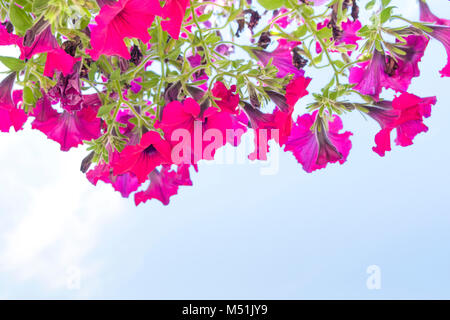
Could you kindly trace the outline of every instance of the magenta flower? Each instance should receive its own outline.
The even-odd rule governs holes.
[[[236,86],[232,85],[229,90],[222,82],[218,81],[214,85],[213,89],[211,91],[214,97],[219,98],[219,100],[215,100],[216,104],[221,108],[221,110],[235,114],[237,112],[240,99],[239,95],[234,93],[236,90]]]
[[[245,102],[244,107],[244,111],[248,118],[251,127],[254,131],[254,138],[255,150],[247,156],[251,160],[267,160],[267,155],[269,151],[269,146],[268,142],[273,139],[278,143],[280,143],[280,129],[285,132],[286,121],[289,121],[290,112],[285,113],[278,109],[275,109],[274,113],[264,113]]]
[[[14,95],[12,91],[15,81],[16,73],[12,73],[4,79],[0,84],[0,132],[9,132],[10,128],[13,126],[16,132],[22,129],[24,124],[27,120],[27,116],[25,112],[21,109],[17,107],[21,102],[21,95]]]
[[[55,71],[60,71],[65,77],[71,73],[72,73],[73,67],[76,62],[81,60],[81,58],[75,58],[68,54],[61,48],[56,49],[48,52],[46,62],[44,69],[44,76],[52,78],[54,75]]]
[[[68,111],[77,111],[81,110],[83,101],[83,96],[81,92],[80,85],[80,75],[79,71],[81,62],[79,62],[71,69],[71,73],[66,76],[59,74],[56,85],[50,89],[48,93],[51,98],[56,101],[60,101],[62,108]]]
[[[155,126],[162,129],[166,138],[174,144],[180,142],[172,140],[177,138],[172,134],[177,130],[183,129],[190,135],[191,141],[189,142],[190,146],[191,156],[182,160],[189,162],[184,164],[196,164],[200,159],[212,160],[217,149],[223,146],[228,142],[234,145],[240,144],[240,138],[245,131],[245,127],[241,124],[233,114],[225,111],[218,111],[215,107],[210,107],[202,110],[199,104],[192,98],[187,98],[183,103],[176,101],[171,102],[164,107],[160,121],[155,124]],[[220,132],[221,136],[212,141],[213,149],[210,149],[209,144],[203,142],[204,133],[212,129]],[[237,135],[232,137],[226,134],[229,129],[235,131]],[[210,152],[205,152],[207,147]]]
[[[312,114],[305,114],[299,117],[293,127],[291,135],[286,143],[285,150],[292,152],[305,171],[309,173],[326,167],[328,163],[333,163],[338,162],[342,164],[346,161],[350,150],[352,146],[351,142],[349,138],[352,134],[351,132],[338,133],[343,127],[342,121],[339,116],[335,115],[331,121],[326,123],[321,119],[317,118],[318,112],[316,111]]]
[[[355,50],[358,49],[358,41],[363,39],[357,35],[358,31],[360,30],[362,26],[360,20],[352,21],[349,19],[341,24],[342,30],[338,37],[335,39],[335,45],[339,46],[339,45],[343,44],[350,45],[356,45]],[[323,23],[319,23],[317,26],[318,30],[328,26],[329,22],[329,19],[326,19]],[[316,52],[321,54],[322,48],[318,41],[316,44]],[[353,51],[348,51],[348,54],[351,55]]]
[[[289,107],[294,108],[299,99],[309,94],[310,93],[306,90],[310,83],[312,79],[301,76],[297,78],[290,81],[286,88],[286,93],[285,95],[286,99],[286,103],[287,103]]]
[[[96,118],[97,112],[96,108],[89,106],[83,107],[80,111],[70,112],[65,110],[61,113],[57,112],[52,106],[48,96],[44,94],[42,98],[38,100],[36,107],[33,111],[35,119],[32,123],[32,128],[41,131],[50,139],[59,143],[62,151],[67,151],[81,144],[85,140],[90,140],[98,138],[101,134],[100,129],[100,119]]]
[[[131,145],[126,146],[120,154],[119,159],[112,164],[114,176],[126,173],[131,173],[135,174],[141,184],[148,179],[148,175],[158,166],[164,164],[171,164],[171,148],[169,143],[165,140],[161,138],[160,134],[154,131],[149,131],[142,136],[139,144],[131,146]]]
[[[131,57],[129,50],[125,44],[124,38],[137,38],[147,44],[150,39],[148,29],[153,22],[155,15],[161,15],[162,11],[158,0],[119,0],[111,5],[104,5],[96,18],[97,25],[92,27],[91,40],[92,50],[86,50],[90,54],[93,60],[97,60],[102,54],[107,55],[118,55],[125,59],[129,60]]]
[[[445,26],[429,25],[428,27],[432,29],[432,32],[430,32],[430,36],[441,42],[444,46],[447,54],[447,64],[440,72],[442,77],[450,77],[450,26]]]
[[[8,30],[5,25],[2,24],[4,23],[0,23],[0,45],[2,46],[13,45],[17,45],[22,42],[22,38],[12,33],[8,32]]]
[[[380,106],[379,112],[369,106],[369,115],[373,117],[380,125],[382,129],[375,137],[376,146],[372,149],[381,156],[384,156],[386,151],[391,151],[391,143],[390,134],[396,128],[397,136],[395,141],[397,145],[405,147],[413,144],[413,139],[420,133],[428,131],[428,127],[423,123],[423,119],[431,116],[431,106],[436,104],[436,97],[421,98],[412,94],[404,93],[397,97],[391,102],[383,102]]]
[[[444,19],[439,18],[432,13],[427,3],[423,0],[417,0],[419,1],[420,13],[420,21],[425,22],[435,23],[439,25],[441,25],[450,26],[450,20]]]
[[[136,206],[149,200],[154,199],[161,201],[164,205],[168,205],[170,201],[170,197],[178,193],[179,186],[188,186],[193,185],[189,175],[189,165],[182,165],[178,167],[177,171],[171,171],[169,167],[163,166],[162,170],[160,171],[156,169],[151,172],[149,176],[150,178],[150,184],[147,190],[135,193],[135,202]]]
[[[379,98],[379,96],[382,90],[383,85],[386,81],[386,72],[385,74],[386,63],[384,55],[377,50],[374,50],[374,54],[370,60],[358,64],[358,67],[352,67],[350,71],[349,82],[351,83],[358,84],[353,88],[363,94],[373,96],[377,101]]]
[[[406,37],[405,36],[406,44],[398,44],[397,47],[407,54],[403,55],[393,53],[398,62],[396,70],[393,70],[393,74],[391,77],[391,88],[395,90],[395,83],[400,83],[398,91],[406,91],[410,84],[413,77],[420,77],[420,71],[418,65],[424,55],[425,49],[427,48],[429,41],[429,37],[422,35],[410,35]]]
[[[418,64],[423,56],[429,40],[426,36],[420,35],[411,35],[405,38],[406,44],[401,44],[397,43],[397,47],[405,52],[405,55],[395,54],[395,59],[391,56],[386,56],[375,49],[373,56],[370,60],[358,64],[358,66],[350,69],[349,83],[357,84],[354,89],[364,94],[372,96],[376,100],[378,100],[383,87],[392,89],[398,92],[406,92],[411,83],[412,78],[420,75]]]
[[[163,8],[162,13],[162,17],[170,19],[161,22],[162,29],[168,32],[171,37],[178,40],[181,29],[181,26],[184,18],[186,9],[189,4],[189,0],[167,0]]]
[[[297,46],[300,42],[291,42],[281,38],[278,42],[278,47],[274,51],[270,52],[263,50],[254,49],[252,51],[264,66],[266,66],[272,58],[272,64],[280,71],[277,73],[277,77],[282,78],[290,74],[294,74],[294,77],[299,77],[304,75],[304,70],[298,68],[294,65],[293,60],[292,49]]]
[[[95,186],[96,186],[99,180],[104,182],[113,186],[114,190],[120,192],[123,198],[128,198],[130,194],[138,189],[140,185],[136,176],[132,173],[126,173],[115,176],[113,174],[113,170],[111,165],[104,163],[100,163],[93,169],[87,172],[86,176],[89,181]]]

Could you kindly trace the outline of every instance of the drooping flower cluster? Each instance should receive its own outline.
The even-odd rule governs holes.
[[[126,199],[133,194],[136,206],[154,198],[167,205],[180,186],[192,186],[191,169],[198,171],[203,160],[214,161],[220,149],[227,150],[225,146],[242,148],[248,133],[254,134],[248,159],[265,161],[278,148],[291,153],[307,173],[311,173],[334,163],[345,164],[352,148],[351,132],[345,130],[342,119],[345,113],[358,110],[376,121],[382,127],[375,137],[373,151],[383,157],[391,148],[391,136],[395,134],[394,143],[403,147],[410,146],[417,135],[430,130],[424,122],[437,102],[435,97],[422,98],[409,91],[410,85],[420,74],[420,63],[431,39],[443,43],[448,55],[447,65],[439,72],[443,78],[450,75],[450,21],[436,16],[425,1],[418,0],[420,22],[411,22],[395,13],[395,8],[386,0],[377,2],[371,19],[363,22],[359,17],[360,6],[357,0],[334,1],[330,0],[272,2],[180,0],[82,0],[69,6],[63,1],[40,2],[32,5],[4,1],[0,3],[1,17],[7,17],[0,23],[0,46],[15,46],[21,54],[17,58],[0,56],[0,61],[8,70],[0,85],[0,132],[21,131],[27,123],[58,144],[63,152],[85,144],[90,152],[81,163],[81,170],[94,186],[100,181],[109,184]],[[331,79],[314,78],[314,68],[331,70]],[[383,99],[386,90],[394,90],[394,99]],[[312,81],[323,89],[310,95]]]

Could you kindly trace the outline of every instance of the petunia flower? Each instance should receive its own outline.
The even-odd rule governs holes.
[[[358,48],[358,41],[363,39],[357,35],[359,31],[362,27],[360,20],[352,21],[349,19],[341,23],[341,29],[338,36],[334,39],[335,41],[335,45],[338,46],[343,44],[348,45],[354,45],[356,51]],[[329,25],[330,20],[326,19],[325,21],[317,25],[317,30],[323,29]],[[316,52],[321,54],[322,48],[318,41],[316,44]],[[350,55],[353,53],[349,50],[347,53]],[[323,39],[326,40],[328,39]]]
[[[148,179],[148,175],[158,166],[164,164],[171,164],[171,148],[169,142],[161,138],[160,134],[154,131],[149,131],[142,136],[139,144],[126,146],[120,154],[119,159],[112,164],[114,176],[115,175],[123,174],[128,172],[135,174],[141,184]]]
[[[270,52],[263,50],[256,49],[252,50],[254,54],[260,61],[265,67],[269,62],[272,58],[272,65],[278,69],[277,77],[282,78],[290,74],[294,74],[294,77],[299,77],[304,75],[304,70],[298,68],[294,65],[293,58],[292,49],[296,47],[301,42],[292,42],[285,39],[279,39],[278,42],[278,47],[274,51]]]
[[[235,114],[237,111],[240,99],[239,94],[235,94],[236,90],[236,86],[232,85],[229,90],[222,82],[218,81],[214,85],[213,89],[211,91],[214,97],[219,98],[218,100],[214,100],[221,109],[223,111],[229,112]]]
[[[93,60],[98,60],[101,54],[108,55],[117,55],[128,60],[131,58],[130,52],[124,41],[125,38],[137,38],[147,44],[151,38],[147,29],[152,25],[155,15],[161,15],[162,11],[158,0],[119,0],[111,5],[104,5],[95,19],[97,25],[93,26],[91,32],[91,40],[92,50],[86,50],[90,54]]]
[[[413,139],[420,133],[428,131],[428,127],[423,123],[423,119],[431,116],[431,106],[436,104],[436,97],[421,98],[412,94],[404,93],[395,98],[392,102],[386,101],[379,105],[379,110],[368,107],[369,111],[369,115],[373,117],[380,125],[382,129],[375,137],[376,146],[372,149],[381,156],[384,156],[386,152],[391,150],[391,132],[395,129],[397,133],[397,137],[395,141],[397,145],[405,147],[413,144]]]
[[[395,45],[406,53],[404,55],[393,53],[394,57],[382,53],[375,49],[371,59],[357,64],[359,65],[350,69],[349,82],[357,85],[353,88],[363,94],[372,96],[375,100],[379,101],[379,96],[383,87],[392,89],[398,92],[406,92],[411,82],[412,78],[420,75],[418,64],[423,56],[429,40],[426,36],[420,35],[410,35],[405,38],[406,42],[405,44],[398,43]]]
[[[188,98],[182,102],[174,101],[169,103],[163,109],[160,121],[155,124],[156,127],[162,129],[166,138],[174,144],[180,143],[174,135],[174,131],[181,132],[178,130],[185,130],[184,133],[190,137],[189,146],[191,153],[189,157],[183,154],[184,157],[188,157],[182,161],[189,161],[188,164],[196,164],[200,159],[212,160],[217,149],[223,146],[228,142],[236,146],[240,143],[240,138],[245,131],[244,125],[240,123],[234,115],[225,111],[220,111],[213,107],[210,107],[202,110],[201,106],[192,98]],[[220,137],[214,137],[214,141],[210,141],[215,145],[213,149],[206,153],[205,150],[210,144],[204,143],[203,138],[205,133],[210,130],[213,130],[220,133]],[[232,137],[228,134],[229,130],[237,133]]]
[[[165,166],[160,170],[156,169],[151,172],[149,176],[150,180],[150,185],[145,191],[137,192],[135,195],[135,202],[136,206],[149,200],[154,199],[161,201],[164,205],[168,205],[170,201],[170,197],[177,194],[180,186],[188,186],[193,185],[189,175],[189,165],[182,165],[178,167],[177,171],[170,170],[169,166]]]
[[[285,96],[287,105],[292,108],[295,106],[299,99],[309,94],[310,93],[306,90],[310,83],[312,79],[307,77],[301,76],[290,81],[286,88],[286,92]]]
[[[50,89],[48,93],[50,97],[54,100],[60,101],[62,108],[68,111],[77,111],[81,110],[83,101],[83,96],[81,92],[80,86],[80,72],[81,62],[77,62],[74,66],[72,66],[71,72],[67,75],[60,73],[58,76],[56,85]]]
[[[12,91],[15,81],[16,73],[10,73],[0,84],[0,132],[9,132],[10,128],[13,126],[16,132],[22,129],[24,124],[27,120],[27,116],[23,109],[19,108],[18,106],[21,102],[21,95],[14,95]],[[21,91],[16,91],[17,93],[21,93]]]
[[[167,0],[162,10],[162,14],[163,18],[168,18],[169,20],[165,20],[161,22],[161,26],[163,30],[167,31],[172,38],[178,39],[181,30],[181,26],[185,15],[185,12],[189,4],[189,0]]]
[[[442,77],[450,77],[450,26],[429,25],[428,27],[433,30],[428,34],[432,37],[439,41],[444,45],[447,55],[447,64],[440,72]]]
[[[0,44],[1,46],[14,45],[18,45],[22,40],[23,39],[19,36],[14,34],[8,30],[7,26],[6,26],[8,22],[4,23],[0,23]]]
[[[96,164],[95,168],[87,172],[86,176],[89,181],[95,186],[97,185],[98,181],[102,181],[113,186],[114,190],[120,192],[123,198],[128,198],[130,194],[138,189],[141,184],[139,182],[136,176],[132,173],[126,173],[114,176],[112,166],[105,163],[101,163],[97,165]]]
[[[422,35],[410,35],[405,38],[406,43],[397,43],[396,47],[404,52],[406,54],[398,54],[394,52],[392,54],[397,59],[396,67],[391,71],[389,84],[385,86],[398,91],[407,91],[413,77],[420,77],[420,71],[418,65],[424,55],[425,50],[429,42],[429,37]]]
[[[33,111],[35,119],[32,123],[32,128],[41,131],[50,139],[59,143],[62,151],[67,151],[81,144],[85,140],[90,140],[98,138],[101,134],[100,127],[101,123],[99,118],[96,117],[97,113],[94,107],[88,106],[84,107],[79,111],[70,112],[65,110],[61,113],[57,112],[52,106],[48,96],[45,93],[42,98],[38,100],[36,107]]]
[[[254,132],[254,140],[255,150],[247,156],[251,160],[267,160],[267,155],[269,151],[269,146],[268,142],[273,139],[278,143],[280,142],[279,137],[280,127],[285,125],[285,121],[289,118],[283,117],[284,113],[280,113],[277,118],[277,111],[282,112],[281,110],[275,109],[274,113],[264,113],[258,109],[247,103],[244,103],[244,111],[248,118],[250,126]]]
[[[420,21],[425,22],[435,23],[439,25],[441,25],[450,26],[450,20],[438,18],[437,16],[432,13],[428,5],[425,1],[426,0],[417,0],[419,1],[420,15]]]
[[[328,163],[333,163],[338,162],[342,164],[346,161],[350,150],[352,146],[351,142],[349,138],[352,134],[351,132],[340,133],[343,127],[342,120],[336,115],[333,116],[332,120],[327,123],[322,119],[318,119],[318,112],[316,111],[312,114],[305,114],[299,117],[293,127],[291,135],[286,143],[285,150],[293,153],[299,163],[302,164],[304,170],[309,173],[326,167]]]

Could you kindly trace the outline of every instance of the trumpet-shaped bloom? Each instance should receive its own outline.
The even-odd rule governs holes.
[[[135,174],[141,184],[148,179],[148,175],[158,166],[164,164],[171,164],[171,148],[169,143],[165,140],[161,138],[160,134],[154,131],[149,131],[142,136],[139,144],[126,146],[120,154],[118,160],[112,164],[114,176],[129,172]]]
[[[107,55],[117,55],[128,60],[132,57],[124,41],[125,38],[138,38],[147,44],[150,39],[148,29],[153,22],[155,15],[161,15],[162,11],[158,0],[119,0],[111,5],[103,5],[96,19],[97,25],[92,27],[91,40],[92,50],[87,51],[91,56],[93,60],[97,60],[102,54]]]
[[[295,106],[299,99],[309,94],[310,93],[306,90],[310,83],[312,79],[301,76],[292,80],[291,81],[287,86],[286,88],[286,92],[285,96],[287,105],[292,108]]]
[[[222,82],[219,81],[214,84],[213,90],[212,88],[212,93],[214,97],[219,98],[219,100],[215,100],[216,104],[222,109],[220,110],[236,114],[240,100],[239,95],[234,93],[236,90],[236,86],[232,85],[229,90]]]
[[[447,64],[440,72],[442,77],[450,77],[450,26],[437,26],[433,25],[428,27],[432,29],[432,30],[429,34],[431,35],[430,36],[441,42],[444,46],[447,54]]]
[[[161,22],[161,27],[162,25],[163,30],[167,31],[172,38],[177,39],[179,38],[181,27],[185,14],[186,9],[189,4],[189,0],[167,0],[163,8],[162,13],[162,17],[170,19]]]
[[[67,151],[82,144],[83,140],[90,140],[98,138],[101,134],[100,127],[100,119],[96,117],[97,112],[94,107],[86,106],[79,111],[71,112],[65,110],[61,113],[57,112],[52,106],[48,97],[45,95],[37,103],[36,107],[33,111],[35,119],[32,123],[32,128],[41,131],[50,139],[59,143],[62,151]]]
[[[135,191],[139,188],[140,184],[136,176],[132,173],[126,173],[115,176],[112,168],[110,164],[102,163],[97,165],[94,169],[90,170],[86,175],[87,179],[94,185],[98,185],[97,184],[99,180],[112,185],[115,191],[120,192],[123,198],[128,198],[131,193]]]
[[[10,128],[13,126],[16,132],[22,129],[23,126],[27,119],[26,112],[17,106],[21,103],[21,91],[16,91],[20,95],[13,94],[12,90],[15,81],[16,73],[12,73],[4,79],[0,84],[0,132],[9,132]]]
[[[157,199],[165,205],[169,205],[170,197],[178,193],[179,186],[193,185],[189,174],[189,165],[182,165],[178,167],[177,171],[172,171],[168,166],[163,166],[162,170],[160,171],[156,169],[151,172],[149,176],[150,178],[150,185],[145,191],[137,192],[135,195],[135,204],[138,205],[152,199]]]
[[[405,147],[413,144],[413,139],[420,133],[428,131],[428,127],[423,123],[423,119],[431,116],[431,106],[436,104],[436,97],[421,98],[412,94],[404,93],[397,97],[391,102],[383,102],[378,110],[369,107],[369,115],[373,117],[380,125],[382,129],[375,137],[376,146],[372,149],[381,156],[384,156],[386,152],[391,150],[391,133],[395,128],[397,133],[396,144]]]
[[[421,0],[417,0],[419,1],[420,13],[420,21],[426,22],[435,23],[439,25],[443,25],[450,26],[450,20],[438,18],[437,16],[432,13],[427,3]]]
[[[305,171],[309,173],[326,167],[328,163],[333,163],[338,162],[342,164],[346,161],[350,150],[352,146],[351,142],[349,138],[352,134],[351,132],[340,133],[343,127],[341,119],[335,114],[332,120],[326,124],[321,119],[317,119],[318,112],[316,111],[312,114],[305,114],[299,117],[293,127],[291,135],[286,143],[285,150],[292,152]]]
[[[299,77],[304,75],[304,70],[298,68],[294,65],[293,60],[292,49],[297,46],[301,42],[290,42],[284,39],[280,39],[278,42],[278,47],[274,51],[270,52],[263,50],[256,50],[256,49],[252,51],[264,66],[266,66],[272,58],[272,64],[279,70],[276,77],[282,78],[290,74],[294,74],[294,77]]]

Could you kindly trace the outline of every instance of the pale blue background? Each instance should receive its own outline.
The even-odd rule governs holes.
[[[257,165],[212,166],[202,165],[198,174],[193,174],[194,187],[183,187],[167,208],[154,200],[136,209],[132,200],[124,200],[108,186],[93,187],[77,169],[85,152],[60,153],[56,144],[47,140],[41,133],[28,130],[19,133],[0,135],[0,282],[0,298],[52,298],[229,299],[370,298],[450,298],[450,177],[449,160],[450,79],[439,77],[438,71],[445,65],[446,55],[441,43],[432,40],[421,66],[423,77],[414,80],[410,91],[421,96],[437,95],[438,101],[431,118],[425,121],[431,131],[416,137],[414,146],[406,148],[396,147],[383,159],[371,151],[378,125],[356,113],[344,117],[345,128],[353,132],[353,148],[345,166],[334,165],[314,174],[305,174],[290,153],[282,153],[279,174],[271,176],[262,176]],[[368,290],[366,268],[375,264],[381,268],[382,286],[380,290]],[[450,18],[449,2],[445,0],[435,0],[428,2],[439,16]],[[413,18],[417,19],[416,1],[395,1]],[[80,289],[68,286],[73,270],[81,272]],[[318,90],[325,79],[316,74],[310,91]]]

